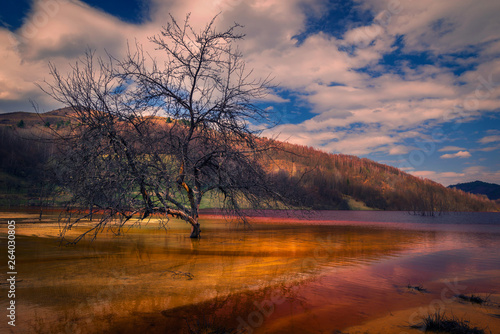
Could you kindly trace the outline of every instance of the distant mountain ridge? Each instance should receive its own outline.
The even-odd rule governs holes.
[[[492,183],[488,183],[476,180],[472,182],[462,183],[457,184],[448,186],[448,188],[455,188],[469,193],[481,195],[485,195],[491,200],[496,200],[500,199],[500,185]]]

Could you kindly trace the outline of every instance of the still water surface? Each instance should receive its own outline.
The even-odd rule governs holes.
[[[102,333],[150,333],[177,333],[215,329],[222,333],[238,328],[240,333],[333,333],[337,330],[345,333],[368,332],[421,333],[409,326],[417,323],[426,311],[440,310],[465,315],[474,323],[495,333],[500,333],[500,308],[495,304],[500,288],[500,213],[464,213],[430,217],[413,216],[402,212],[354,212],[330,211],[289,217],[271,212],[253,216],[251,230],[232,225],[207,211],[202,220],[202,240],[188,239],[189,227],[183,222],[171,220],[166,231],[153,222],[132,228],[119,236],[107,231],[92,243],[84,241],[73,247],[60,247],[57,238],[59,227],[49,220],[35,223],[37,215],[1,212],[2,255],[6,252],[6,220],[13,217],[17,223],[17,325],[15,329],[8,327],[5,320],[0,323],[0,331],[11,330],[15,333]],[[460,302],[455,294],[490,294],[489,307],[476,308]],[[5,288],[2,284],[1,310],[7,306]],[[420,292],[407,286],[424,286],[426,292]],[[8,271],[2,262],[2,276]],[[69,232],[75,235],[83,229]]]

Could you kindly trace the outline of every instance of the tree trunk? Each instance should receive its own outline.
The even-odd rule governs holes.
[[[191,233],[190,238],[199,238],[201,237],[200,234],[201,233],[200,224],[198,223],[197,223],[193,225],[192,223],[191,228]]]

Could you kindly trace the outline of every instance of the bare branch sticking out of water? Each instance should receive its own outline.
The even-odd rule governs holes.
[[[426,289],[421,285],[414,285],[408,284],[407,286],[408,290],[413,291],[415,291],[423,293],[427,293],[429,291]]]
[[[487,297],[483,298],[479,296],[473,294],[469,295],[460,294],[456,296],[456,297],[463,301],[469,302],[474,304],[478,304],[482,305],[489,302],[490,296],[488,295]]]
[[[184,278],[187,280],[192,280],[194,277],[194,275],[188,272],[177,271],[171,270],[167,270],[162,272],[163,273],[171,273],[171,277],[175,279],[180,279]]]

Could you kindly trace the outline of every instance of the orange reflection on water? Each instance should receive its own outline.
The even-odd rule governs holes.
[[[500,288],[498,256],[490,251],[499,247],[498,232],[488,234],[472,232],[380,226],[361,223],[326,223],[311,225],[303,222],[264,224],[255,219],[252,230],[235,229],[217,218],[203,220],[203,237],[200,241],[187,238],[189,227],[185,223],[171,220],[168,231],[158,229],[155,223],[132,228],[119,237],[108,231],[92,243],[84,241],[73,247],[58,247],[59,227],[53,224],[19,224],[17,244],[19,279],[17,296],[20,328],[30,332],[110,332],[135,333],[141,329],[148,332],[174,333],[198,326],[203,328],[244,329],[258,333],[317,333],[345,329],[391,312],[429,303],[438,296],[446,279],[458,278],[469,289],[483,289],[487,292]],[[409,284],[425,284],[432,293],[414,294],[405,287]],[[83,227],[69,232],[74,235],[84,231]]]

